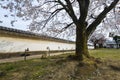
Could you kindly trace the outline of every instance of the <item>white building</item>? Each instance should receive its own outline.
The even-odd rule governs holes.
[[[110,41],[108,40],[104,43],[104,47],[109,48],[117,48],[117,45],[115,41],[114,40]],[[117,44],[120,46],[120,43]]]

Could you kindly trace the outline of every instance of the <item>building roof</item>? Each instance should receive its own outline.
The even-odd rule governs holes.
[[[115,44],[117,43],[113,40],[114,41],[106,41],[106,44]]]
[[[67,43],[76,43],[73,41],[67,40],[53,37],[48,36],[35,33],[27,31],[20,30],[11,28],[7,28],[7,27],[0,26],[0,35],[7,34],[8,35],[12,35],[21,37],[25,37],[35,39],[41,39],[53,41]]]

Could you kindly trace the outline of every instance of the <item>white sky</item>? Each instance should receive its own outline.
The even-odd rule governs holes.
[[[0,21],[3,21],[3,23],[0,23],[0,27],[1,26],[12,28],[23,30],[26,30],[24,31],[28,30],[28,26],[26,26],[30,24],[30,21],[24,21],[20,18],[16,17],[11,17],[10,15],[12,14],[10,12],[4,9],[0,8]],[[14,19],[18,21],[14,23],[14,26],[11,26],[11,20],[15,20]],[[4,15],[8,15],[8,17],[4,17]]]
[[[10,12],[4,9],[0,8],[0,21],[3,21],[3,23],[0,23],[0,26],[8,27],[13,28],[19,29],[22,30],[26,30],[24,31],[28,30],[28,26],[26,25],[29,25],[31,21],[24,21],[20,18],[16,17],[11,17],[10,15],[12,14]],[[11,22],[12,20],[16,20],[18,21],[14,23],[14,27],[12,25],[11,27]],[[8,15],[8,17],[4,17],[4,15]],[[107,36],[108,36],[108,35],[107,34]]]
[[[1,23],[0,22],[0,26],[8,27],[13,28],[24,30],[27,30],[28,28],[28,26],[27,25],[31,22],[29,21],[24,21],[21,19],[16,17],[12,17],[10,16],[10,12],[4,9],[0,8],[0,21],[4,21]],[[18,21],[14,23],[14,26],[11,26],[11,22],[12,20],[16,20]],[[4,15],[8,15],[8,17],[4,17]]]

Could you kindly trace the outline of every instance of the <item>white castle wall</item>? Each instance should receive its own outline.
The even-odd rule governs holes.
[[[38,39],[32,39],[22,38],[8,37],[0,36],[0,53],[13,52],[20,52],[25,51],[26,48],[29,48],[30,51],[43,51],[47,50],[47,47],[51,48],[49,49],[52,50],[68,50],[75,49],[75,44],[65,43],[52,41],[44,40],[40,39],[42,40]]]

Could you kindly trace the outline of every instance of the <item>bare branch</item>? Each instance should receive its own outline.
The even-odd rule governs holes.
[[[67,24],[67,26],[62,29],[61,28],[61,32],[65,30],[71,26],[73,24],[75,24],[73,22],[69,24]]]
[[[73,24],[75,23],[73,22],[69,24],[68,24],[63,28],[61,29],[57,35],[55,35],[55,37],[59,35],[61,33],[65,31],[67,30],[65,29],[67,29]]]
[[[60,8],[58,9],[57,9],[53,12],[51,14],[46,21],[43,27],[42,28],[42,29],[45,28],[45,27],[50,20],[58,13],[65,8]]]

